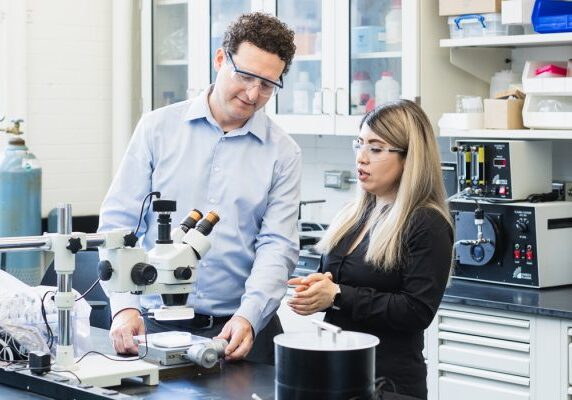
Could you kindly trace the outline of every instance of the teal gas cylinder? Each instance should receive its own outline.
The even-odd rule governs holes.
[[[35,156],[29,152],[23,139],[15,136],[10,138],[7,145],[0,155],[0,237],[27,236],[41,235],[41,169]],[[0,253],[0,268],[8,272],[29,285],[38,285],[42,279],[41,252],[24,252]]]

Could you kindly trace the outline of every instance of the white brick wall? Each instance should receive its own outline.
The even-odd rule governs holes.
[[[74,215],[98,214],[100,204],[108,188],[111,178],[111,56],[111,0],[27,0],[28,15],[26,48],[27,108],[27,120],[25,126],[30,149],[38,158],[43,168],[43,185],[42,212],[44,216],[59,202],[71,202]]]

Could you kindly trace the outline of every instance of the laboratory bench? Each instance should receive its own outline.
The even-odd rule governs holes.
[[[452,279],[451,283],[446,290],[442,303],[479,307],[496,310],[568,319],[572,319],[572,285],[560,287],[539,289],[511,286],[457,279]]]
[[[210,369],[199,369],[195,367],[160,367],[159,374],[160,381],[158,386],[149,386],[142,384],[138,378],[125,379],[120,387],[110,387],[107,395],[109,399],[116,399],[126,398],[122,394],[134,399],[165,399],[172,400],[187,399],[207,400],[252,399],[254,393],[263,400],[274,399],[274,366],[242,361],[240,362],[224,362]],[[114,354],[107,330],[92,327],[91,338],[93,348],[108,354]],[[0,384],[0,399],[47,399],[47,397],[6,386]],[[85,396],[70,397],[78,400],[95,398],[85,394]],[[69,379],[68,383],[73,384],[75,378],[68,374],[63,374]],[[62,393],[63,389],[57,392]]]
[[[445,400],[458,398],[459,391],[469,390],[476,395],[494,398],[501,393],[513,393],[515,399],[553,398],[565,400],[572,391],[572,373],[568,363],[572,361],[572,316],[572,286],[542,289],[533,289],[453,279],[447,289],[440,308],[432,324],[426,331],[426,355],[428,367],[429,400]],[[201,373],[187,368],[161,369],[159,386],[146,386],[135,380],[126,380],[122,386],[113,389],[138,399],[251,399],[254,392],[262,399],[274,399],[274,370],[272,366],[243,362],[227,363]],[[111,343],[105,330],[92,328],[93,347],[111,354]],[[45,397],[0,385],[0,398],[41,399]],[[539,393],[551,396],[539,398]]]

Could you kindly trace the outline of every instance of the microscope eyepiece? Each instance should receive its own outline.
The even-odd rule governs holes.
[[[193,209],[181,223],[180,226],[184,233],[187,233],[189,229],[191,229],[195,227],[197,223],[203,216],[203,215],[199,210],[195,209]]]
[[[207,215],[197,224],[196,229],[198,231],[204,235],[204,236],[208,236],[208,235],[212,230],[212,229],[216,223],[218,223],[220,219],[218,215],[215,211],[209,211]]]

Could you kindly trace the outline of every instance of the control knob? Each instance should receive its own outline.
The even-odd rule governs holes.
[[[192,270],[191,268],[187,266],[188,267],[177,267],[174,271],[174,275],[176,279],[181,280],[189,280],[192,276]]]
[[[515,224],[515,226],[516,230],[520,233],[524,233],[528,232],[528,225],[526,221],[517,221]]]
[[[138,263],[133,266],[131,273],[131,278],[134,284],[140,286],[149,285],[155,282],[157,276],[157,272],[156,268],[152,265],[145,263]]]

